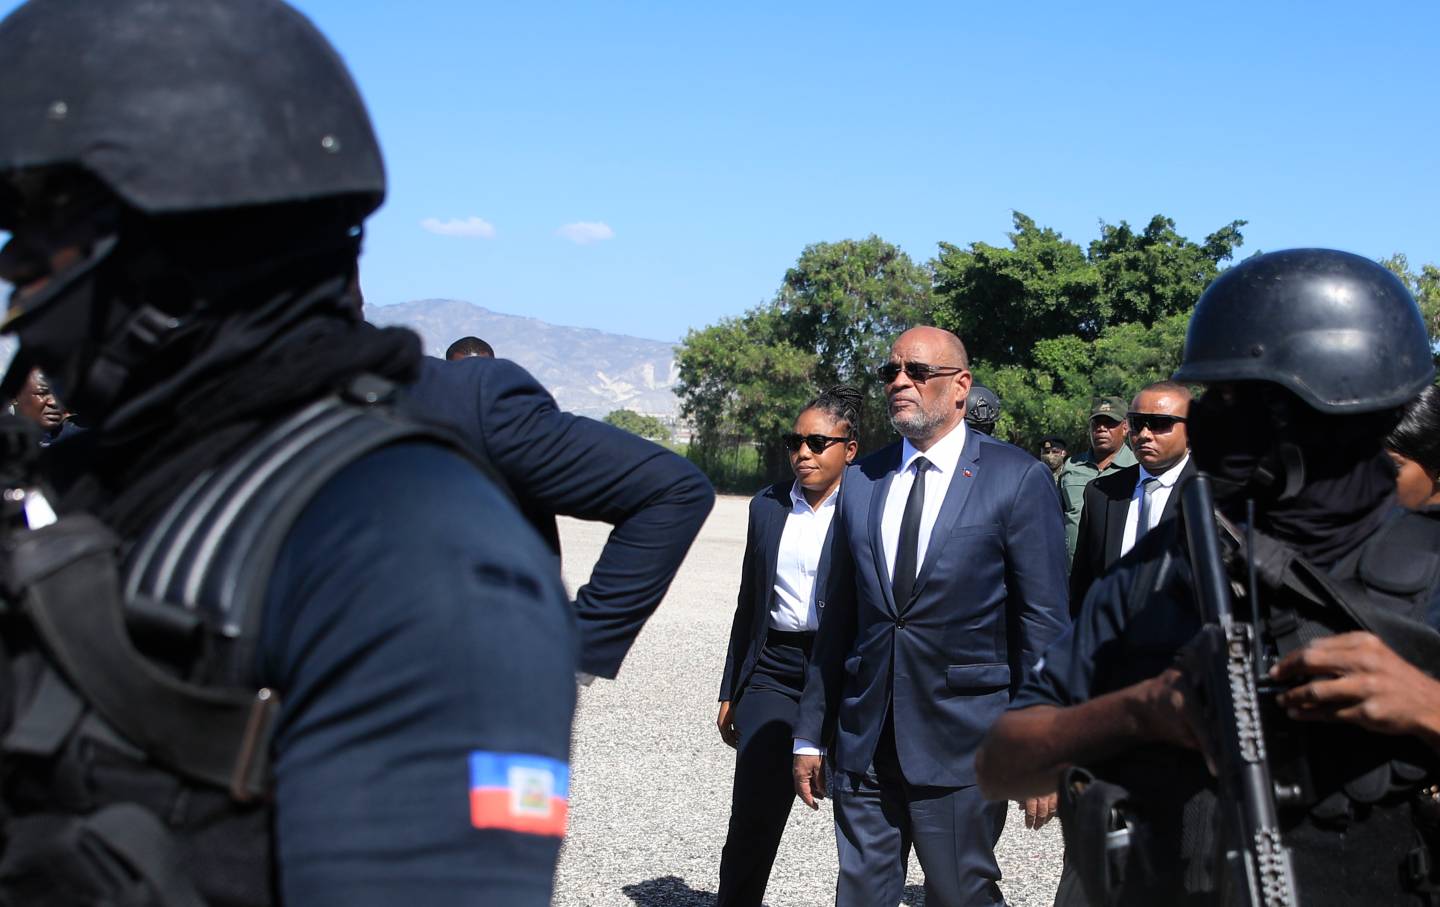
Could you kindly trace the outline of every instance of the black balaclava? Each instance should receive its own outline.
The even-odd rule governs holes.
[[[1395,469],[1381,442],[1396,420],[1393,412],[1337,416],[1320,414],[1277,385],[1253,382],[1212,389],[1191,405],[1189,416],[1190,442],[1197,468],[1211,477],[1218,506],[1233,519],[1244,519],[1246,499],[1256,501],[1256,528],[1286,543],[1317,565],[1329,565],[1362,543],[1387,516],[1395,491]]]
[[[124,535],[135,533],[196,475],[227,456],[272,421],[368,372],[402,382],[412,379],[421,357],[418,336],[401,329],[378,329],[360,320],[345,295],[360,245],[358,222],[341,204],[329,203],[153,219],[124,211],[114,234],[95,244],[91,260],[58,276],[38,292],[55,294],[46,307],[17,324],[22,354],[57,378],[58,391],[93,428],[85,442],[59,457],[58,476],[64,485],[61,508],[94,510]]]

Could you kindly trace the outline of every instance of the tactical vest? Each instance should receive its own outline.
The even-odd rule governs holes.
[[[1296,853],[1302,903],[1307,890],[1323,892],[1368,871],[1390,891],[1400,879],[1409,904],[1439,904],[1435,858],[1440,852],[1440,804],[1433,785],[1440,777],[1440,760],[1419,741],[1373,734],[1349,725],[1295,723],[1273,708],[1265,713],[1266,747],[1277,787],[1290,791],[1289,802],[1278,802],[1287,842]],[[1084,904],[1099,905],[1168,903],[1172,906],[1216,903],[1218,832],[1212,783],[1199,755],[1169,747],[1138,749],[1088,771],[1073,768],[1060,789],[1068,865],[1084,880]],[[1284,545],[1256,534],[1253,554],[1263,606],[1262,630],[1282,657],[1318,637],[1361,629],[1372,631],[1403,658],[1440,677],[1440,634],[1426,622],[1426,611],[1440,585],[1440,514],[1399,513],[1331,571],[1319,571]],[[1162,574],[1175,567],[1168,558],[1149,562],[1137,573],[1130,613],[1139,613],[1168,582]],[[1328,863],[1300,858],[1326,852],[1349,834],[1348,844]],[[1244,564],[1230,564],[1238,592],[1243,587]],[[1244,618],[1250,604],[1238,599],[1236,613]],[[1074,896],[1078,886],[1061,886]],[[1390,902],[1378,895],[1367,902]]]
[[[278,423],[228,461],[196,478],[134,544],[126,544],[90,515],[77,514],[35,531],[18,531],[6,539],[3,612],[0,616],[0,677],[9,678],[11,696],[0,698],[0,805],[4,839],[0,860],[0,907],[77,905],[153,907],[249,907],[272,904],[270,733],[279,693],[257,685],[256,648],[273,564],[293,523],[320,488],[346,466],[382,447],[411,440],[446,446],[474,460],[477,455],[441,431],[404,417],[392,407],[394,386],[366,376],[339,395],[317,401]]]

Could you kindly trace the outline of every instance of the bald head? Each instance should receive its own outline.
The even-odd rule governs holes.
[[[919,326],[903,332],[896,340],[892,348],[897,349],[903,346],[908,347],[913,346],[918,340],[925,348],[937,351],[945,358],[944,362],[936,362],[931,364],[953,365],[968,369],[969,364],[967,351],[961,339],[953,332],[933,326]]]
[[[888,365],[881,373],[887,380],[885,390],[892,424],[900,434],[922,451],[950,432],[962,419],[971,382],[966,351],[959,337],[949,331],[929,326],[911,328],[899,336],[892,345]]]

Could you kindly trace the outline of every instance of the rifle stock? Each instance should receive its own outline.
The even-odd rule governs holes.
[[[1257,644],[1253,625],[1234,619],[1229,580],[1220,550],[1219,535],[1208,478],[1198,474],[1180,488],[1182,517],[1188,546],[1196,596],[1205,626],[1197,643],[1197,658],[1204,667],[1199,683],[1208,721],[1218,786],[1218,806],[1221,822],[1225,903],[1245,907],[1294,907],[1298,904],[1291,853],[1282,841],[1277,815],[1275,790],[1268,762],[1257,694]]]

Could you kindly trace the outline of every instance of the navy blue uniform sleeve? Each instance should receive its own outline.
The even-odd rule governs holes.
[[[473,358],[453,363],[427,362],[427,368],[477,369],[480,398],[473,401],[474,426],[456,426],[493,461],[520,498],[541,504],[554,513],[611,523],[614,527],[587,583],[577,591],[575,603],[581,637],[580,671],[608,678],[615,677],[627,652],[662,598],[714,503],[714,492],[705,476],[685,458],[625,430],[561,411],[549,393],[520,367],[508,361]]]
[[[277,689],[282,703],[274,741],[278,883],[285,905],[375,907],[469,904],[544,905],[550,903],[568,792],[568,750],[575,698],[573,670],[577,642],[573,614],[554,569],[553,556],[505,498],[466,461],[440,447],[406,443],[368,455],[340,472],[308,505],[285,541],[270,586],[258,657],[261,681]],[[500,799],[517,807],[484,810],[472,804],[472,786]],[[505,790],[503,768],[520,764],[527,790]]]
[[[1068,707],[1160,674],[1201,627],[1191,595],[1188,563],[1183,557],[1177,521],[1171,521],[1152,531],[1107,573],[1093,582],[1070,629],[1047,648],[1039,662],[1028,673],[1010,708],[1015,709],[1042,704]]]
[[[1070,626],[1046,648],[1041,658],[1027,670],[1021,687],[1009,706],[1012,710],[1037,705],[1070,706],[1089,700],[1103,691],[1096,689],[1097,658],[1109,652],[1113,643],[1120,639],[1125,629],[1125,596],[1128,584],[1133,579],[1133,568],[1120,567],[1090,585],[1089,592]]]

